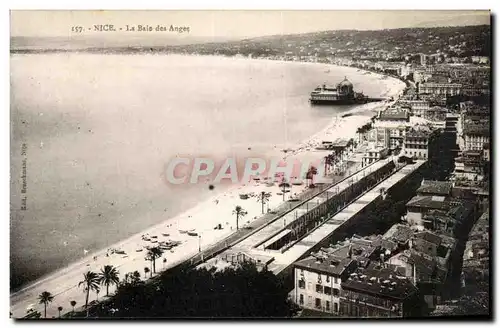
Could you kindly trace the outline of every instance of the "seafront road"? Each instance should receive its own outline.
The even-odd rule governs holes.
[[[82,288],[76,287],[82,279],[84,273],[90,270],[98,273],[104,265],[111,264],[118,268],[122,280],[125,273],[137,270],[143,275],[143,268],[149,264],[144,261],[144,254],[135,252],[135,245],[131,242],[124,242],[126,255],[113,254],[107,258],[105,250],[92,255],[98,256],[96,260],[91,257],[75,263],[43,279],[38,281],[24,289],[11,294],[11,310],[13,318],[22,318],[26,316],[27,309],[31,307],[43,314],[43,305],[39,304],[37,298],[44,291],[49,291],[55,296],[54,300],[47,308],[47,318],[58,317],[57,306],[63,306],[62,315],[71,311],[70,301],[75,300],[77,304],[76,309],[81,309],[85,301],[85,295]],[[158,259],[157,268],[167,270],[180,264],[195,265],[205,259],[217,254],[239,241],[247,237],[283,215],[332,184],[327,184],[306,190],[297,196],[298,200],[287,201],[274,208],[273,213],[267,213],[244,225],[239,231],[230,232],[226,228],[225,235],[215,236],[202,247],[202,253],[198,252],[197,242],[192,245],[180,246],[174,255],[166,255],[169,259],[175,256],[176,260],[170,260],[163,269],[161,261]],[[359,149],[346,160],[346,169],[342,175],[331,176],[333,184],[357,170],[360,165],[363,150]],[[94,292],[90,293],[89,301],[102,301],[105,297],[104,286],[99,296]],[[115,291],[115,287],[110,286],[110,295]],[[260,205],[256,201],[256,205],[260,210]]]

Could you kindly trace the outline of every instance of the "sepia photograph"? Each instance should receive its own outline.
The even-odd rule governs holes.
[[[10,118],[10,218],[9,231],[10,319],[17,321],[69,321],[107,319],[315,319],[333,320],[403,319],[491,320],[493,291],[490,276],[491,105],[492,11],[483,10],[19,10],[10,10],[9,94]]]

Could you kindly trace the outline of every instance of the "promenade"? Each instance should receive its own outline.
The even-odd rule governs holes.
[[[81,309],[85,301],[85,295],[83,288],[79,288],[78,284],[83,278],[83,274],[88,271],[100,272],[104,265],[111,264],[119,270],[121,280],[126,273],[138,270],[144,276],[143,268],[151,266],[149,262],[144,260],[145,252],[135,252],[141,237],[136,235],[130,239],[122,242],[116,246],[126,251],[126,254],[113,254],[108,257],[105,251],[97,253],[67,267],[17,292],[11,294],[10,300],[11,304],[10,312],[14,318],[21,318],[27,315],[27,309],[31,308],[43,313],[43,305],[38,304],[37,298],[43,291],[48,291],[55,296],[54,300],[47,309],[47,317],[57,317],[59,314],[57,310],[58,305],[63,307],[62,315],[71,311],[70,301],[75,300],[77,304],[76,309]],[[178,231],[172,232],[172,227],[168,228],[171,233],[170,237],[162,237],[159,230],[167,231],[166,225],[155,226],[148,230],[152,233],[158,234],[158,240],[169,239],[179,240],[183,238],[184,244],[175,249],[175,253],[170,253],[163,255],[168,260],[165,265],[160,257],[156,262],[157,273],[179,266],[191,266],[201,263],[204,259],[212,257],[241,240],[254,233],[271,222],[300,206],[330,185],[319,185],[315,188],[307,189],[297,195],[297,201],[282,201],[281,197],[274,196],[275,203],[280,205],[273,206],[273,211],[257,217],[247,223],[242,223],[239,231],[226,229],[217,234],[203,235],[203,243],[198,243],[198,238],[181,235]],[[333,184],[342,179],[358,169],[363,151],[360,149],[358,153],[352,154],[356,159],[346,158],[344,162],[346,171],[341,175],[330,175]],[[89,304],[105,299],[104,291],[98,295],[92,291],[89,297]],[[110,296],[116,291],[116,286],[110,286]],[[260,211],[260,205],[256,201],[254,206]],[[203,209],[201,205],[197,211],[203,214]],[[230,206],[226,212],[231,213]]]
[[[368,205],[381,196],[380,189],[388,190],[426,163],[420,160],[412,164],[401,167],[380,182],[369,188],[360,195],[356,197],[337,213],[320,224],[297,241],[278,249],[270,249],[266,247],[284,237],[292,231],[286,228],[306,214],[313,211],[329,198],[344,191],[368,173],[376,171],[391,161],[391,158],[387,158],[362,169],[350,177],[327,189],[276,220],[255,233],[242,240],[222,254],[221,258],[235,254],[242,253],[255,259],[263,260],[268,264],[268,269],[274,273],[279,274],[289,267],[292,263],[298,260],[331,236],[341,227],[352,219]],[[324,196],[330,192],[331,196]]]

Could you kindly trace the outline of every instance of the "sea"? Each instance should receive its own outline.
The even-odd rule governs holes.
[[[308,101],[309,93],[321,83],[335,84],[347,77],[357,90],[371,96],[381,96],[388,91],[380,78],[351,69],[321,64],[301,63],[208,56],[101,54],[68,52],[37,54],[11,54],[10,158],[11,162],[10,270],[11,290],[15,290],[84,256],[86,252],[97,251],[183,212],[229,186],[222,184],[209,189],[205,183],[172,186],[165,181],[164,170],[168,162],[178,156],[224,158],[229,156],[246,157],[278,157],[281,151],[306,139],[328,125],[335,116],[352,108],[348,106],[311,106]]]

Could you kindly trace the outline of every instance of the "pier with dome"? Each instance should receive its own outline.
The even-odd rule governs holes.
[[[353,85],[345,76],[344,80],[339,83],[335,86],[329,86],[325,84],[316,88],[310,95],[310,102],[313,104],[337,104],[342,105],[357,104],[361,104],[371,102],[387,100],[383,98],[374,98],[368,97],[361,93],[355,92]]]

